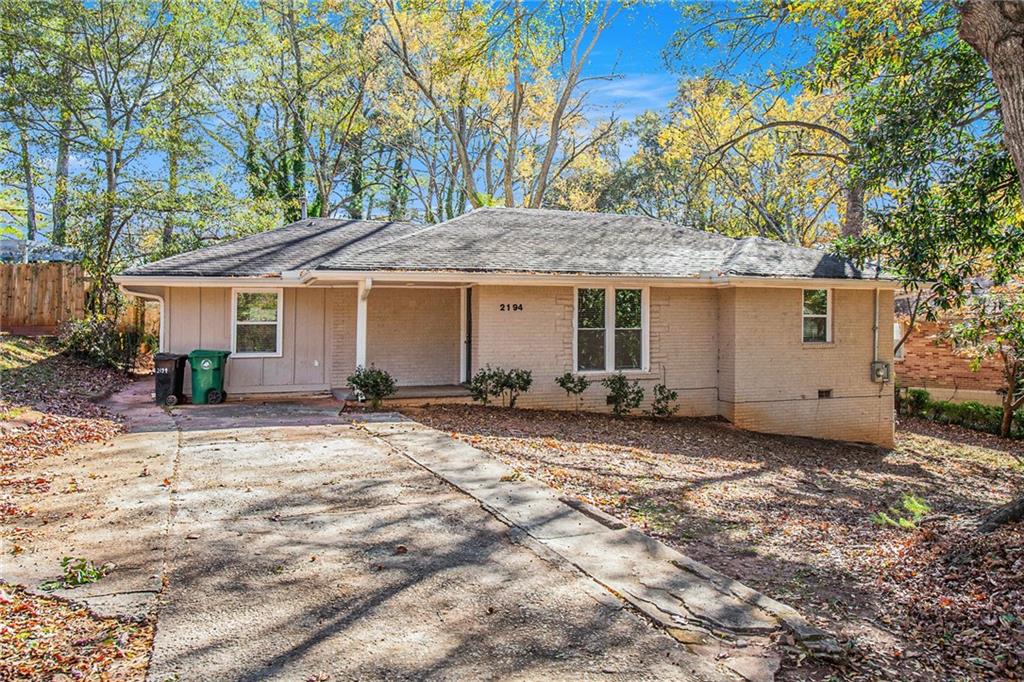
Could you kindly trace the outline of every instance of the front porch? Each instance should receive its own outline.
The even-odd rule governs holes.
[[[357,282],[353,325],[354,338],[341,332],[335,339],[342,344],[334,348],[343,356],[354,351],[354,363],[350,368],[372,366],[386,371],[394,378],[399,391],[392,401],[467,400],[469,395],[463,384],[467,378],[469,336],[468,301],[470,293],[465,286],[427,282],[397,282],[375,283],[371,278]],[[331,391],[338,399],[352,399],[352,392],[345,384],[348,371],[336,375]]]

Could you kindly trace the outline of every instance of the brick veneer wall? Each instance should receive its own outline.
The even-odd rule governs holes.
[[[998,363],[994,360],[988,360],[976,371],[971,371],[969,358],[955,354],[952,343],[940,337],[944,326],[938,322],[920,322],[914,328],[903,347],[904,358],[895,365],[897,377],[902,386],[929,388],[957,389],[968,391],[996,391],[1005,385]]]
[[[662,382],[679,392],[680,414],[698,416],[722,415],[745,429],[870,442],[888,446],[893,443],[893,386],[870,381],[873,337],[873,291],[837,289],[834,293],[834,342],[822,346],[801,343],[801,289],[749,288],[730,289],[653,287],[650,291],[650,372],[633,375],[645,389],[648,407],[654,384]],[[514,287],[480,286],[473,289],[473,371],[485,365],[526,368],[533,371],[534,385],[519,401],[522,407],[569,409],[575,406],[553,379],[572,368],[573,291],[572,287]],[[605,389],[599,385],[600,375],[584,395],[583,409],[606,411]],[[892,330],[892,292],[880,292],[880,330]],[[892,362],[892,349],[887,333],[879,333],[880,358]],[[522,310],[501,310],[501,304],[522,304]],[[832,389],[832,398],[818,398],[818,389]]]

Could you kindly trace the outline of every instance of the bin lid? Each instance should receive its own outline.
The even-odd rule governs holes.
[[[232,352],[225,350],[196,349],[190,352],[188,358],[227,358]]]
[[[186,358],[189,356],[187,354],[183,354],[168,352],[159,352],[154,355],[154,361],[167,360],[177,360],[181,358]]]

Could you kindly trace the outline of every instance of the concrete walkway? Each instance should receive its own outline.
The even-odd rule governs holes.
[[[692,653],[579,571],[549,560],[517,541],[516,532],[481,508],[474,498],[456,490],[371,434],[338,414],[336,404],[232,403],[218,406],[175,409],[180,442],[172,488],[166,584],[159,606],[150,680],[539,679],[737,679],[717,662]],[[395,415],[374,415],[377,420],[401,419]]]
[[[748,679],[771,679],[779,664],[777,656],[767,650],[768,636],[787,631],[807,649],[819,655],[839,655],[841,651],[832,636],[810,625],[798,612],[678,552],[640,532],[631,529],[597,509],[562,497],[543,483],[524,478],[488,454],[413,421],[367,424],[364,428],[428,470],[474,498],[495,517],[619,596],[696,652],[720,657],[726,666]]]

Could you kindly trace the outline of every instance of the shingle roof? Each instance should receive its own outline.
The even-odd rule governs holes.
[[[695,277],[708,274],[769,277],[875,279],[874,268],[860,270],[848,261],[816,249],[801,248],[761,238],[735,239],[646,217],[539,209],[480,208],[441,224],[425,227],[409,223],[316,219],[304,220],[272,231],[178,255],[125,271],[125,275],[248,276],[274,275],[289,270],[370,271],[377,270],[568,274],[659,277]]]
[[[347,250],[367,248],[375,244],[418,230],[422,227],[406,222],[388,222],[313,218],[299,221],[279,228],[170,257],[126,270],[124,275],[211,276],[265,276],[279,274],[284,271],[311,269],[327,259],[337,257]]]
[[[701,231],[642,216],[532,209],[482,208],[443,223],[367,248],[326,259],[316,267],[320,270],[384,270],[586,274],[661,277],[694,277],[706,273],[741,276],[867,279],[877,277],[874,268],[858,269],[851,262],[819,250],[797,247],[753,236],[738,240],[723,235]]]

